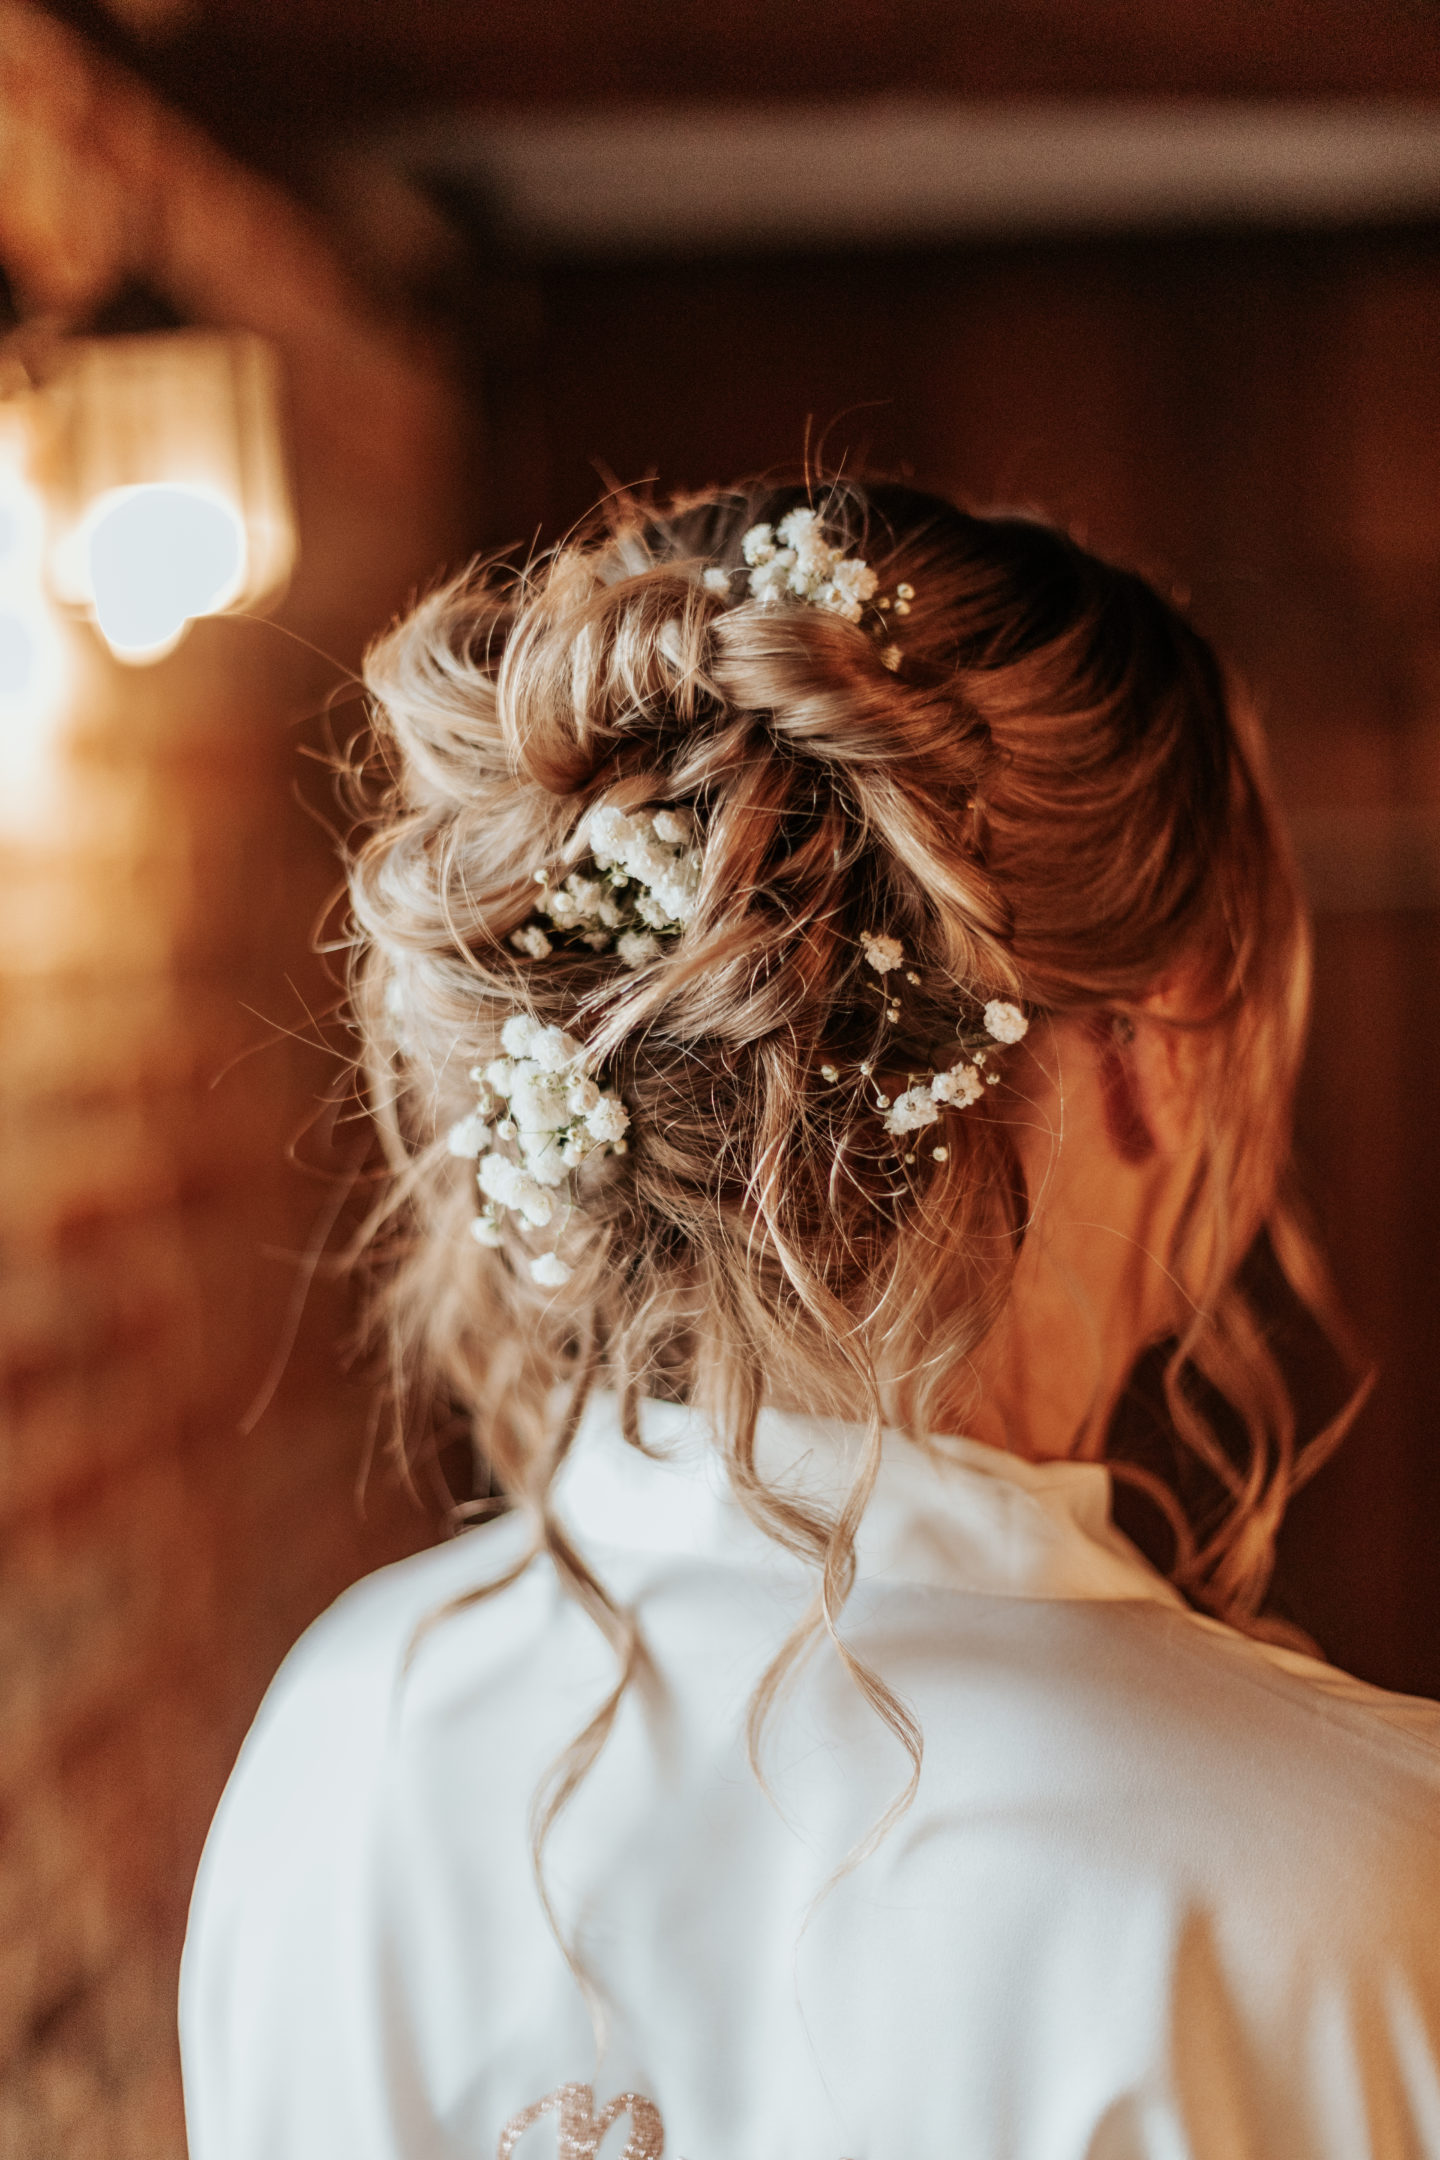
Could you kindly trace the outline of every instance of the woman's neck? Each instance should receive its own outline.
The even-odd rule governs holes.
[[[1100,1454],[1116,1403],[1140,1353],[1183,1319],[1186,1297],[1169,1270],[1176,1230],[1197,1159],[1188,1118],[1177,1125],[1154,1100],[1161,1084],[1152,1068],[1169,1046],[1137,1041],[1137,1057],[1077,1023],[1051,1028],[1046,1051],[1030,1061],[1025,1100],[1014,1105],[1015,1134],[1031,1198],[1031,1217],[1008,1304],[953,1398],[952,1428],[1030,1459]]]

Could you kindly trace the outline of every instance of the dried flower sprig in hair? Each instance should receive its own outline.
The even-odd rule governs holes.
[[[497,1246],[502,1242],[502,1214],[510,1211],[526,1229],[545,1228],[557,1214],[557,1190],[567,1185],[571,1173],[600,1149],[619,1154],[626,1152],[630,1115],[616,1093],[604,1089],[584,1070],[585,1046],[562,1028],[539,1025],[526,1014],[515,1013],[503,1025],[501,1040],[504,1055],[471,1072],[479,1093],[476,1109],[451,1127],[446,1139],[450,1154],[477,1162],[477,1183],[486,1203],[472,1224],[472,1234],[482,1245]],[[553,1250],[531,1259],[530,1274],[542,1286],[561,1287],[571,1271]]]
[[[886,615],[907,616],[915,593],[912,585],[899,584],[894,597],[878,593],[878,574],[861,559],[824,539],[822,514],[808,507],[797,507],[773,526],[766,521],[750,527],[740,541],[746,572],[711,566],[701,574],[705,589],[725,598],[733,597],[733,577],[746,574],[746,597],[768,607],[797,604],[813,607],[859,624],[869,608],[877,637],[887,631]],[[880,650],[881,663],[893,672],[901,665],[901,647],[889,641]]]
[[[980,1099],[986,1086],[998,1084],[1000,1076],[993,1063],[999,1050],[1020,1042],[1028,1031],[1029,1021],[1022,1009],[1006,999],[987,1000],[974,1022],[957,1030],[962,1055],[947,1069],[932,1072],[924,1079],[908,1076],[906,1088],[893,1098],[876,1085],[873,1107],[881,1112],[886,1131],[898,1137],[936,1125],[943,1110],[968,1108]],[[903,969],[906,982],[918,984],[921,978],[914,969],[905,968],[904,946],[896,938],[865,933],[860,940],[867,965],[881,977],[884,1017],[891,1025],[900,1018],[899,993],[890,989],[885,979]],[[827,1064],[820,1069],[824,1079],[835,1084],[843,1077],[839,1067]],[[865,1061],[857,1068],[862,1079],[875,1083],[874,1059]],[[943,1145],[933,1150],[936,1160],[947,1160],[949,1150]]]
[[[769,606],[792,600],[838,614],[848,621],[859,622],[865,606],[878,592],[878,576],[866,563],[824,540],[820,515],[809,508],[797,508],[782,519],[776,529],[764,523],[751,527],[742,538],[742,554],[749,569],[748,588],[750,596]]]
[[[625,813],[607,805],[590,814],[587,831],[591,862],[552,887],[545,872],[535,874],[543,892],[535,912],[549,923],[548,931],[534,916],[511,935],[511,943],[530,959],[548,958],[555,933],[571,935],[595,952],[614,950],[625,965],[636,969],[661,956],[661,939],[676,936],[694,916],[703,859],[688,814],[670,809]]]

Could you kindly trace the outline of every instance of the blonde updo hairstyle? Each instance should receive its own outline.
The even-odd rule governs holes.
[[[1005,1303],[1031,1204],[999,1089],[946,1122],[947,1160],[923,1146],[904,1164],[876,1115],[819,1075],[874,1054],[877,1004],[861,933],[897,936],[920,977],[884,1052],[891,1068],[931,1069],[966,1000],[1021,999],[1033,1015],[1130,1016],[1177,969],[1204,985],[1204,1146],[1166,1263],[1193,1294],[1193,1314],[1168,1353],[1166,1398],[1175,1433],[1205,1464],[1223,1503],[1196,1529],[1174,1509],[1177,1581],[1200,1606],[1257,1629],[1281,1512],[1299,1471],[1291,1400],[1240,1271],[1261,1231],[1300,1299],[1324,1309],[1324,1276],[1282,1192],[1310,979],[1307,930],[1251,721],[1203,640],[1151,585],[1029,515],[976,516],[898,485],[838,485],[815,498],[827,537],[876,569],[883,592],[914,587],[893,672],[870,623],[747,597],[741,535],[808,501],[798,487],[714,493],[661,512],[636,503],[522,572],[482,567],[427,597],[368,657],[381,795],[350,875],[357,940],[354,994],[370,1094],[389,1158],[380,1294],[398,1371],[464,1406],[482,1457],[621,1653],[623,1687],[635,1636],[550,1513],[550,1484],[597,1379],[614,1388],[631,1442],[646,1393],[689,1399],[707,1412],[739,1500],[766,1531],[816,1565],[816,1613],[879,1712],[916,1752],[907,1713],[845,1649],[837,1627],[884,1424],[929,1432]],[[516,1009],[579,1035],[632,1114],[629,1154],[584,1165],[563,1248],[574,1277],[558,1292],[531,1280],[532,1237],[513,1225],[500,1251],[476,1245],[474,1166],[448,1156],[442,1135],[474,1105],[469,1070],[498,1055],[501,1024]],[[693,923],[640,971],[571,943],[531,960],[509,941],[534,910],[539,870],[557,881],[585,860],[586,815],[599,807],[684,806],[703,832],[704,874]],[[755,1461],[756,1414],[773,1395],[864,1422],[871,1442],[848,1503],[832,1518],[768,1491]],[[550,1812],[603,1739],[611,1703],[578,1745]],[[736,572],[726,597],[701,581],[716,564]]]

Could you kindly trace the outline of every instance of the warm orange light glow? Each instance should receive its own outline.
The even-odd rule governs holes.
[[[69,342],[43,392],[47,431],[47,490],[55,506],[58,530],[49,568],[58,597],[87,611],[117,657],[132,664],[159,660],[179,643],[190,623],[201,616],[261,607],[281,590],[294,558],[294,531],[280,445],[278,390],[274,357],[262,341],[248,335],[183,332]]]

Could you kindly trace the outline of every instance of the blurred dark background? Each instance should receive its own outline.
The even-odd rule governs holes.
[[[878,465],[972,500],[1040,506],[1183,592],[1259,698],[1317,916],[1317,1023],[1302,1104],[1302,1177],[1381,1381],[1346,1447],[1294,1504],[1278,1594],[1337,1662],[1391,1687],[1440,1695],[1440,1454],[1435,1447],[1440,1116],[1440,9],[1421,0],[1175,1],[654,5],[550,0],[545,10],[338,0],[0,0],[0,261],[11,319],[100,331],[196,324],[261,330],[285,364],[301,565],[276,622],[210,620],[153,669],[123,670],[72,628],[73,688],[38,782],[0,805],[0,1265],[0,1644],[0,2153],[10,2160],[182,2154],[170,2012],[184,1904],[205,1824],[260,1690],[302,1625],[356,1573],[441,1535],[453,1450],[403,1484],[373,1451],[374,1392],[340,1361],[348,1299],[321,1271],[302,1310],[296,1293],[363,1136],[326,1115],[334,986],[311,941],[334,876],[323,749],[355,725],[349,676],[366,639],[437,567],[478,548],[556,537],[611,481],[693,485],[798,461]],[[1299,1375],[1315,1416],[1334,1404],[1335,1374],[1319,1360]]]

